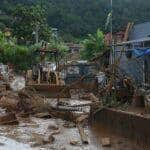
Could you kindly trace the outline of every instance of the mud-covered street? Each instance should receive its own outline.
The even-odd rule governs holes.
[[[139,146],[134,143],[133,143],[127,138],[120,137],[116,135],[111,133],[108,129],[97,127],[96,125],[90,126],[85,127],[86,134],[88,135],[89,143],[90,144],[82,144],[79,133],[78,134],[78,129],[74,127],[73,126],[68,128],[64,127],[66,123],[71,125],[72,123],[64,121],[60,119],[42,119],[36,118],[30,117],[32,118],[20,119],[20,124],[16,126],[1,126],[0,129],[1,134],[0,145],[0,149],[4,149],[9,150],[10,148],[13,150],[21,150],[19,149],[26,150],[31,149],[36,150],[43,149],[48,150],[46,149],[55,150],[101,150],[99,149],[105,150],[109,149],[114,150],[123,150],[121,149],[128,150],[136,150],[143,149],[139,147]],[[101,141],[104,138],[109,138],[111,142],[111,146],[105,147],[102,146]],[[55,132],[58,130],[60,131],[54,135],[54,141],[51,142],[53,143],[46,142],[46,141],[51,133]],[[57,130],[54,128],[58,128]]]
[[[0,125],[0,149],[4,149],[9,150],[10,148],[13,150],[21,150],[19,149],[26,150],[30,149],[41,150],[39,149],[46,150],[81,150],[101,150],[99,149],[106,150],[108,149],[113,150],[145,150],[149,149],[145,146],[144,147],[127,137],[125,137],[115,133],[113,129],[106,126],[96,121],[93,121],[89,119],[86,121],[81,116],[81,120],[85,122],[83,128],[88,142],[83,143],[82,139],[77,126],[79,126],[74,121],[67,118],[64,120],[65,114],[58,116],[53,117],[50,112],[45,111],[43,112],[38,112],[30,115],[26,112],[27,113],[16,114],[16,118],[19,123],[13,125],[14,119],[11,123],[11,118],[5,119],[5,125]],[[61,103],[67,106],[65,102],[69,103],[71,107],[72,106],[81,105],[82,107],[78,106],[78,110],[73,110],[72,113],[84,116],[83,114],[89,115],[91,106],[86,105],[91,102],[91,100],[79,99],[79,97],[83,97],[83,94],[76,94],[76,91],[72,91],[72,95],[71,99],[62,99]],[[55,107],[57,103],[57,99],[45,99],[45,103],[49,106],[44,106],[45,109],[51,106]],[[6,113],[4,109],[1,109],[1,113],[4,114]],[[39,105],[36,105],[36,109],[41,108]],[[13,124],[11,125],[7,125],[8,123]],[[44,103],[39,103],[42,105]],[[26,103],[26,107],[28,106]],[[64,110],[67,111],[69,110]]]

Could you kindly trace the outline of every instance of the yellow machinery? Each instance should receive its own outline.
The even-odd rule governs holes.
[[[57,98],[68,98],[70,97],[70,93],[68,88],[66,87],[64,82],[63,81],[60,77],[60,75],[59,71],[56,71],[59,65],[59,60],[58,62],[59,55],[60,55],[58,50],[57,49],[51,50],[47,50],[47,44],[43,44],[41,49],[40,49],[34,52],[39,55],[41,60],[40,63],[33,66],[32,70],[28,70],[26,76],[26,83],[27,87],[31,87],[48,97]],[[55,63],[45,61],[45,58],[47,54],[50,54],[55,59]]]

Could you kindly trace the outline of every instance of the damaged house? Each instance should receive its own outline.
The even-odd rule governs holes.
[[[150,87],[150,22],[146,23],[144,23],[136,25],[133,26],[129,33],[127,42],[121,42],[117,43],[114,47],[114,49],[111,55],[113,59],[113,63],[117,60],[119,59],[120,63],[119,64],[119,72],[125,75],[130,77],[134,80],[136,85],[141,87]]]

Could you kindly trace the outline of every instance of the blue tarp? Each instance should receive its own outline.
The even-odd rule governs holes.
[[[150,49],[135,49],[134,48],[133,53],[136,57],[141,57],[146,55],[150,55]]]

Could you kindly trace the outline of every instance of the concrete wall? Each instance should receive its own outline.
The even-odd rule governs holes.
[[[122,55],[121,59],[120,60],[119,68],[119,72],[124,74],[125,75],[129,76],[137,83],[135,84],[141,85],[143,82],[144,76],[143,67],[144,61],[143,63],[143,58],[135,59],[131,58],[127,58],[125,51]],[[117,52],[119,51],[115,52],[115,56],[117,60],[120,57],[121,53],[122,52]]]
[[[138,58],[136,58],[133,54],[131,58],[128,58],[127,56],[127,52],[123,52],[120,60],[119,67],[119,72],[122,74],[129,76],[134,80],[137,85],[141,86],[145,81],[145,73],[147,72],[149,75],[150,67],[150,56],[146,56]],[[121,53],[121,51],[120,53],[121,47],[117,47],[115,53],[115,58],[116,60],[120,57]],[[145,68],[144,61],[147,60],[148,68]]]
[[[105,125],[107,127],[112,129],[112,131],[119,134],[132,139],[136,141],[139,144],[144,144],[148,146],[150,146],[150,119],[128,113],[120,111],[118,111],[111,109],[104,109],[96,113],[94,117],[94,121],[96,121],[96,123],[100,123]]]

